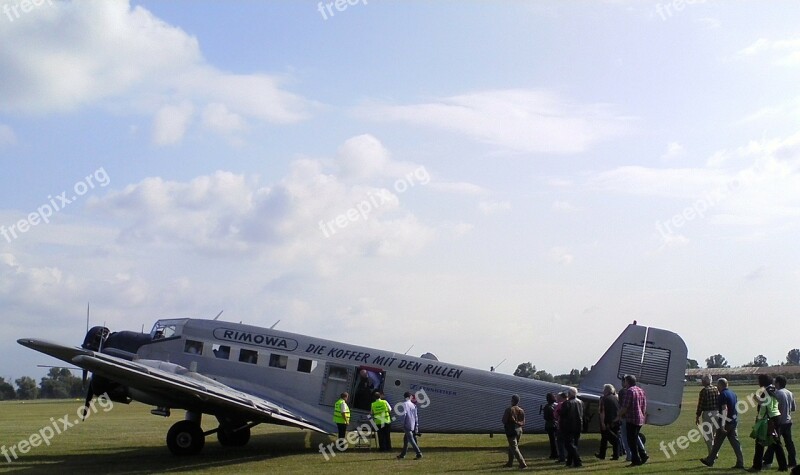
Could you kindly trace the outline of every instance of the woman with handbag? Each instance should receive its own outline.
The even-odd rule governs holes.
[[[776,429],[780,413],[778,407],[778,402],[774,395],[776,390],[771,377],[762,373],[758,378],[760,389],[755,393],[759,403],[755,426],[750,435],[756,442],[753,463],[750,471],[761,471],[764,452],[766,446],[772,447],[778,462],[780,471],[787,471],[787,462],[783,448],[780,443]]]

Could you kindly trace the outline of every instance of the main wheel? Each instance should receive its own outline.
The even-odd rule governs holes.
[[[223,426],[225,425],[219,427],[217,434],[219,442],[222,446],[240,447],[246,445],[249,441],[251,434],[249,426],[234,433],[229,426]]]
[[[192,455],[201,451],[205,442],[205,437],[201,428],[197,422],[186,420],[175,423],[168,432],[166,441],[169,449],[174,455]]]

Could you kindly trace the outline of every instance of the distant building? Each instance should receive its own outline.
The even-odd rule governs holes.
[[[767,374],[772,376],[783,375],[790,381],[800,382],[800,366],[794,365],[786,365],[782,366],[754,367],[714,368],[706,368],[686,369],[686,380],[690,382],[699,381],[703,375],[710,374],[714,380],[720,377],[724,377],[732,382],[751,383],[755,384],[759,374]]]

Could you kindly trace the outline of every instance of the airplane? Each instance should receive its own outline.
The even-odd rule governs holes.
[[[522,408],[539,406],[540,413],[548,393],[564,392],[568,386],[441,362],[431,353],[419,357],[238,323],[203,319],[178,318],[157,320],[149,334],[129,331],[111,332],[101,325],[89,329],[81,347],[72,347],[33,338],[18,339],[18,343],[91,372],[86,399],[87,407],[94,396],[106,395],[113,401],[127,404],[134,400],[156,407],[151,414],[168,417],[173,409],[185,410],[185,418],[170,427],[165,442],[174,455],[191,455],[202,451],[206,437],[215,433],[222,446],[244,446],[249,442],[251,428],[264,422],[331,434],[338,433],[332,417],[335,402],[343,392],[350,392],[351,425],[368,419],[372,391],[383,391],[389,403],[402,402],[406,391],[427,399],[419,409],[420,426],[428,433],[503,434],[501,417],[513,393],[520,395]],[[585,431],[598,431],[597,406],[605,383],[617,385],[626,374],[636,375],[647,396],[647,424],[668,425],[679,417],[688,349],[680,336],[670,331],[634,324],[627,327],[582,380],[578,397],[585,401]],[[544,433],[544,420],[529,413],[525,433]],[[218,427],[203,431],[202,415],[215,416]],[[402,432],[400,420],[395,422],[392,431]]]

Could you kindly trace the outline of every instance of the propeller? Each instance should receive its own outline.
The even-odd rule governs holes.
[[[87,303],[86,328],[86,332],[88,337],[89,329],[90,308],[90,304],[88,301]],[[88,370],[84,369],[82,371],[82,388],[86,388],[87,386],[87,382]]]

